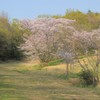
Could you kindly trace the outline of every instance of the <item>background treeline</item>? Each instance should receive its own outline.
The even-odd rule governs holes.
[[[23,33],[26,33],[24,32],[20,29],[20,27],[19,20],[15,19],[11,21],[9,19],[6,14],[1,14],[0,17],[0,59],[1,61],[10,60],[19,60],[23,57],[23,53],[22,52],[19,48],[19,46],[23,41]],[[61,16],[57,15],[51,17],[58,18],[64,18],[69,19],[76,20],[75,26],[78,30],[82,30],[91,31],[92,29],[96,29],[99,28],[100,24],[100,13],[95,13],[91,11],[89,11],[86,13],[80,12],[82,11],[66,10],[68,11],[64,14],[66,15]]]
[[[70,9],[66,11],[65,15],[62,16],[58,15],[52,17],[58,18],[62,18],[60,17],[65,18],[66,18],[74,20],[76,20],[75,26],[78,30],[82,30],[91,31],[91,30],[99,28],[100,22],[100,13],[95,12],[97,13],[95,13],[89,10],[87,13],[84,13],[78,10],[77,11],[73,10],[70,10]]]

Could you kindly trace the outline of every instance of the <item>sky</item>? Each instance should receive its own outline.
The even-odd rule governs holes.
[[[67,9],[70,9],[79,10],[83,12],[88,12],[86,11],[90,10],[94,12],[100,12],[100,0],[0,0],[0,12],[4,12],[3,11],[7,13],[10,19],[16,18],[19,19],[25,19],[29,18],[31,19],[35,18],[40,15],[64,15]]]

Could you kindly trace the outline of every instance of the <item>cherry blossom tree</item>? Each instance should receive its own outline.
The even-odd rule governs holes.
[[[29,55],[33,58],[38,59],[43,62],[47,62],[55,59],[60,57],[60,58],[64,59],[64,60],[66,64],[66,75],[68,75],[69,71],[69,67],[73,62],[77,60],[78,64],[79,63],[83,70],[86,70],[90,68],[92,69],[96,80],[99,80],[98,76],[98,72],[100,61],[100,29],[91,31],[92,32],[82,31],[78,31],[74,28],[72,24],[76,21],[72,20],[70,20],[62,18],[54,19],[56,18],[52,18],[48,17],[50,18],[38,18],[34,20],[23,20],[21,21],[22,29],[26,29],[31,32],[31,34],[27,36],[26,34],[24,38],[25,39],[25,43],[21,45],[21,49],[25,50],[25,54]],[[84,55],[86,59],[84,59],[80,60],[80,56]],[[90,55],[92,54],[93,56]]]
[[[42,61],[43,61],[47,62],[53,59],[57,58],[56,52],[57,53],[59,47],[58,46],[58,41],[60,44],[59,40],[62,35],[60,34],[66,33],[67,35],[67,30],[73,30],[73,27],[69,26],[75,21],[66,19],[60,18],[61,19],[49,18],[38,18],[34,20],[25,20],[21,21],[22,27],[31,31],[31,35],[26,39],[25,44],[22,45],[21,48],[26,50],[25,54],[26,52],[28,55],[32,55],[30,56],[34,58],[39,58],[41,62]]]

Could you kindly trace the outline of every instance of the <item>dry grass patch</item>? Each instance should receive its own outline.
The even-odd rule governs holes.
[[[68,79],[62,78],[66,76],[61,76],[62,74],[64,75],[64,73],[66,66],[63,64],[55,66],[47,67],[40,70],[37,70],[37,68],[35,68],[35,65],[31,63],[32,64],[24,63],[18,63],[14,62],[16,63],[0,64],[0,100],[100,100],[100,89],[99,85],[98,88],[82,88],[71,85],[77,82],[77,80],[73,79]],[[76,68],[77,71],[77,67],[73,67]]]

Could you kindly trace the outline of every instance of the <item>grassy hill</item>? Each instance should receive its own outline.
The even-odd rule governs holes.
[[[98,86],[94,88],[93,87],[83,88],[78,86],[72,85],[76,83],[78,83],[77,82],[76,78],[72,78],[68,79],[64,76],[65,69],[65,65],[63,64],[42,68],[40,66],[32,64],[33,63],[28,64],[30,63],[12,62],[14,63],[4,63],[0,64],[0,100],[100,100],[100,88],[99,84]],[[72,70],[78,70],[80,69],[76,67]]]

